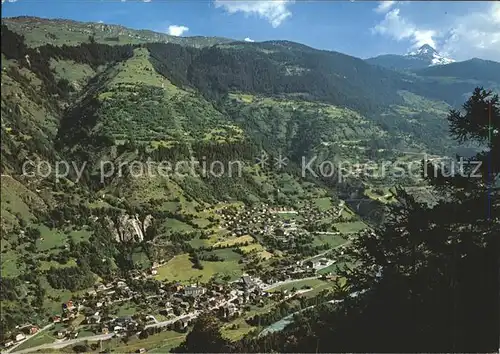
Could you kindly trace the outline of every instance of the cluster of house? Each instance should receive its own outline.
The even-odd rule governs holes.
[[[221,216],[220,227],[229,229],[233,236],[251,235],[252,236],[269,236],[281,243],[285,243],[292,242],[294,238],[307,232],[304,228],[305,225],[321,220],[326,219],[334,220],[338,218],[341,210],[338,206],[333,207],[327,210],[319,210],[311,201],[298,211],[283,207],[271,207],[267,204],[263,204],[259,206],[248,208],[232,206],[225,206],[215,211]],[[280,213],[292,214],[296,214],[301,217],[297,221],[287,220],[279,216]]]
[[[314,222],[320,220],[327,219],[331,219],[333,220],[339,218],[339,212],[344,208],[340,206],[333,206],[326,210],[320,210],[316,207],[312,201],[309,201],[300,211],[300,215],[301,215],[305,223]]]
[[[243,306],[249,304],[257,304],[263,300],[263,297],[270,296],[270,294],[262,291],[258,280],[254,280],[248,276],[243,276],[240,281],[231,283],[231,287],[220,285],[213,285],[208,288],[204,288],[196,286],[188,286],[183,288],[181,292],[173,295],[167,305],[168,313],[173,313],[178,316],[187,315],[194,312],[215,311],[215,314],[222,319],[230,319],[241,315]],[[173,328],[182,330],[187,327],[191,319],[187,316],[173,324]],[[177,301],[178,306],[173,306],[176,301],[176,298],[180,298]]]
[[[241,315],[243,305],[261,303],[264,297],[273,295],[262,290],[264,284],[260,280],[244,276],[240,281],[226,284],[211,284],[204,286],[196,284],[185,286],[178,283],[162,284],[157,294],[148,296],[146,298],[140,297],[141,301],[146,301],[162,315],[169,320],[159,323],[153,315],[144,316],[143,323],[160,327],[164,325],[177,330],[185,330],[193,319],[193,314],[205,311],[213,311],[222,319],[228,319]],[[129,288],[124,280],[117,280],[109,284],[98,284],[94,290],[88,291],[82,300],[78,304],[72,300],[62,304],[62,314],[52,318],[54,323],[70,321],[77,317],[84,318],[80,323],[92,326],[96,333],[108,334],[112,332],[119,336],[129,333],[135,333],[139,326],[137,317],[119,317],[111,316],[106,309],[114,303],[127,301],[139,295]],[[56,334],[59,339],[68,338],[76,338],[78,331],[59,330]],[[73,322],[71,327],[75,327]]]
[[[7,348],[12,346],[15,344],[24,340],[29,336],[35,334],[39,331],[39,327],[35,325],[30,324],[27,324],[19,326],[16,329],[16,333],[11,335],[10,339],[6,340],[3,345]]]
[[[111,330],[118,336],[122,335],[127,332],[132,333],[138,332],[139,323],[130,316],[126,316],[124,317],[113,318],[106,323],[102,323],[101,330],[102,334],[108,334]]]
[[[314,269],[319,269],[323,267],[326,267],[330,265],[335,263],[335,261],[329,259],[324,257],[320,257],[322,258],[316,258],[303,262],[303,266],[304,264],[307,268]]]
[[[295,232],[299,230],[295,222],[288,222],[276,214],[276,208],[270,208],[266,203],[261,206],[246,209],[242,207],[223,207],[215,212],[221,215],[220,227],[229,229],[233,236],[240,236],[244,235],[261,236],[269,235],[286,240]],[[285,210],[282,212],[293,212],[290,210]]]
[[[262,304],[265,298],[271,298],[279,294],[264,291],[266,285],[258,278],[254,278],[245,275],[238,281],[225,284],[208,284],[202,287],[197,284],[185,286],[178,283],[162,284],[159,294],[148,296],[147,302],[155,300],[160,314],[171,319],[163,322],[158,322],[154,316],[148,315],[143,318],[145,324],[160,327],[166,327],[180,331],[185,331],[197,314],[206,311],[213,311],[220,319],[227,320],[240,316],[247,305],[255,305]],[[91,325],[95,331],[104,334],[113,333],[118,336],[122,336],[128,333],[136,333],[139,329],[138,317],[115,317],[107,314],[106,308],[116,302],[130,300],[128,296],[132,293],[124,280],[117,280],[109,284],[98,284],[94,290],[88,291],[80,302],[70,300],[62,304],[62,314],[53,317],[53,323],[61,323],[72,321],[68,329],[59,329],[54,334],[59,339],[72,339],[78,336],[78,325],[75,326],[75,318],[79,319],[79,324]],[[8,347],[25,339],[27,335],[34,334],[38,331],[38,327],[31,325],[26,325],[19,328],[19,332],[3,345]]]

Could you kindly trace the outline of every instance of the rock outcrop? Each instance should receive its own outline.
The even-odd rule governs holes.
[[[119,216],[116,222],[111,219],[112,218],[107,217],[108,224],[112,232],[115,236],[116,241],[120,242],[137,241],[139,242],[143,240],[147,229],[151,224],[153,219],[152,215],[148,215],[143,218],[143,220],[140,219],[139,215],[132,215],[124,214]]]

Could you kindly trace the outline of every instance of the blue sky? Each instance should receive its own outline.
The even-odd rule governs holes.
[[[137,29],[147,29],[184,36],[195,35],[218,36],[259,41],[275,39],[285,39],[302,43],[318,48],[338,51],[363,58],[385,53],[402,54],[425,43],[430,44],[443,53],[458,60],[463,60],[475,57],[500,61],[500,2],[473,2],[359,1],[318,1],[314,2],[281,0],[264,1],[186,0],[115,1],[109,0],[2,0],[2,17],[26,15],[50,18],[61,18],[118,24]]]

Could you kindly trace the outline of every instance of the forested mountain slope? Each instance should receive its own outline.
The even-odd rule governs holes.
[[[453,63],[447,65],[430,67],[424,69],[416,70],[417,75],[428,77],[444,77],[461,79],[466,80],[479,80],[485,82],[490,82],[497,85],[500,80],[500,63],[492,61],[475,58],[466,61]]]

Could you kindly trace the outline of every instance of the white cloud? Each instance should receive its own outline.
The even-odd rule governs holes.
[[[168,34],[174,36],[182,36],[185,32],[189,31],[189,28],[185,26],[171,25],[168,28]]]
[[[292,15],[292,14],[288,7],[294,0],[273,0],[263,1],[259,0],[253,1],[241,1],[219,0],[215,0],[214,3],[216,8],[220,7],[227,11],[230,14],[241,12],[247,15],[256,15],[268,21],[275,28],[279,26],[288,18]]]
[[[434,30],[419,30],[417,29],[413,32],[412,37],[414,47],[420,47],[424,45],[425,44],[427,44],[431,46],[436,49],[437,48],[437,44],[434,38],[439,34]]]
[[[256,42],[254,40],[249,38],[250,37],[248,37],[243,40],[246,42]]]
[[[7,2],[12,3],[16,2],[18,0],[7,0]],[[2,0],[2,4],[6,2],[6,0]]]
[[[457,16],[448,30],[447,35],[443,42],[443,49],[459,60],[475,57],[500,61],[500,3],[496,2],[491,2],[484,11],[475,11],[462,16]]]
[[[391,1],[386,0],[382,1],[379,1],[379,2],[378,6],[374,9],[375,12],[380,13],[385,13],[396,6],[403,5],[404,5],[410,2],[408,1]]]
[[[387,12],[392,7],[396,4],[396,1],[380,1],[378,6],[375,9],[376,12],[383,13]]]
[[[500,61],[500,2],[485,3],[483,10],[470,11],[462,15],[457,15],[437,24],[431,28],[421,26],[401,15],[399,7],[394,8],[386,13],[383,20],[372,28],[372,33],[386,36],[398,41],[406,40],[412,43],[412,47],[419,47],[424,44],[428,44],[437,49],[443,54],[448,55],[457,60],[464,60],[476,57]]]
[[[412,42],[412,47],[419,47],[425,44],[428,44],[436,49],[436,43],[435,39],[437,32],[431,29],[419,29],[417,26],[400,15],[400,8],[396,8],[386,13],[384,19],[373,28],[372,29],[372,33],[389,36],[398,41],[404,40],[408,40]]]

